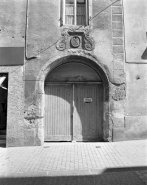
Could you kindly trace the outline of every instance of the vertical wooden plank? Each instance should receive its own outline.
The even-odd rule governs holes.
[[[75,135],[76,133],[76,140],[79,141],[91,141],[95,140],[98,141],[102,140],[102,114],[103,110],[102,106],[103,98],[102,92],[103,94],[103,89],[102,85],[75,85],[75,97],[74,95],[75,103],[74,122],[75,125],[76,123]],[[84,102],[84,98],[91,98],[92,100],[92,102]]]
[[[72,133],[73,137],[72,140],[75,141],[76,141],[76,120],[73,118],[77,118],[74,116],[75,112],[75,94],[74,96],[75,92],[75,86],[73,83],[73,106],[72,104],[73,109],[71,110],[73,110],[72,115],[73,119],[71,120],[73,120],[72,125]]]
[[[45,112],[45,121],[44,125],[45,141],[70,141],[71,139],[71,113],[72,93],[72,89],[70,85],[51,85],[45,87],[45,105],[46,103]]]

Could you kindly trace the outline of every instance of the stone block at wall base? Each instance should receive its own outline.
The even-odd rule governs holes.
[[[25,131],[25,140],[24,145],[27,146],[34,146],[35,144],[35,130],[33,129],[28,129],[26,130]]]
[[[12,136],[9,135],[7,138],[6,143],[6,147],[12,147],[16,146],[16,138]]]
[[[114,120],[115,123],[114,123],[113,132],[113,141],[116,142],[114,141],[132,140],[147,139],[147,116],[126,116],[124,120],[125,120],[124,127],[116,127],[115,122],[116,123],[117,120]]]
[[[147,139],[147,116],[126,116],[125,119],[125,129],[126,135],[125,133],[127,140],[142,139]]]
[[[39,125],[37,131],[36,135],[36,139],[35,140],[36,146],[42,146],[44,142],[44,135],[43,128],[40,126]]]
[[[113,141],[112,139],[113,142],[120,141],[125,141],[126,140],[125,133],[125,129],[121,127],[119,128],[117,128],[113,127]]]
[[[122,100],[116,101],[111,99],[110,104],[110,113],[111,111],[113,115],[116,114],[114,115],[119,114],[124,115],[124,100]]]
[[[138,140],[147,139],[147,131],[143,131],[140,133],[136,132],[136,128],[134,127],[133,129],[129,130],[127,130],[125,134],[126,136],[126,140]]]
[[[123,116],[121,117],[113,117],[112,119],[114,127],[118,128],[116,127],[121,128],[123,127],[124,129],[124,117]]]

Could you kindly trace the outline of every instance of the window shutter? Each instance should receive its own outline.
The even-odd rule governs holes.
[[[73,25],[74,23],[74,5],[66,5],[65,8],[65,23],[69,25]]]
[[[63,22],[64,18],[64,10],[63,12],[64,8],[64,0],[60,0],[60,26],[63,26],[64,24],[64,20]]]
[[[74,22],[75,18],[74,20],[75,14],[74,16],[75,12],[75,5],[74,1],[76,0],[73,0],[70,2],[67,1],[66,3],[66,0],[63,2],[65,2],[64,6],[64,10],[65,14],[64,12],[65,17],[64,15],[65,19],[65,24],[68,25],[74,25]]]
[[[85,25],[85,15],[86,17],[85,13],[86,15],[85,4],[79,5],[81,4],[77,5],[77,25]]]
[[[88,0],[84,0],[87,2],[85,2],[86,4],[85,11],[85,15],[86,25],[89,25],[89,1]]]

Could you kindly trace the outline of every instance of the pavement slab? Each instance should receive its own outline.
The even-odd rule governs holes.
[[[12,183],[14,180],[14,184],[18,184],[22,180],[21,184],[29,182],[36,184],[42,180],[43,184],[60,184],[117,184],[147,184],[147,140],[135,140],[133,141],[113,142],[109,143],[105,142],[96,142],[70,143],[66,142],[56,143],[46,143],[42,146],[26,147],[20,147],[4,148],[0,147],[0,185]]]

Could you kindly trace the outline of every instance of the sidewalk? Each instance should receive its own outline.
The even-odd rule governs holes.
[[[24,177],[29,179],[34,176],[33,180],[37,179],[36,183],[41,179],[45,182],[50,182],[50,180],[54,180],[54,184],[65,184],[64,180],[72,181],[67,184],[73,184],[74,180],[76,184],[83,184],[87,184],[91,178],[91,184],[114,184],[111,182],[116,182],[115,184],[137,184],[139,185],[147,183],[147,140],[136,140],[134,141],[130,141],[107,143],[45,143],[44,146],[37,147],[26,147],[4,148],[0,148],[0,184],[8,184],[8,180],[12,180],[10,182],[19,180]],[[63,183],[59,183],[60,180]],[[18,184],[15,181],[14,184]],[[42,178],[38,179],[41,176]]]

